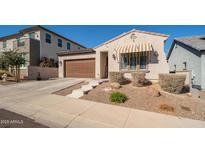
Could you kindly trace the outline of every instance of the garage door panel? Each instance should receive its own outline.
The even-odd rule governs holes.
[[[95,59],[82,59],[80,60],[69,60],[65,61],[65,77],[71,77],[88,78],[94,78],[95,76]]]

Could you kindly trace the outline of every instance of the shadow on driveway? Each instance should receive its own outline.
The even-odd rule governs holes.
[[[30,119],[19,114],[14,113],[3,109],[0,109],[0,128],[48,128],[48,127],[35,122],[33,121],[35,120]]]

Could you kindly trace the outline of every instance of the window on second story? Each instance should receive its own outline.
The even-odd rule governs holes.
[[[3,41],[3,48],[7,48],[7,42],[5,41]]]
[[[67,43],[67,50],[70,50],[71,49],[71,45],[68,41]]]
[[[51,41],[51,35],[47,33],[46,34],[45,40],[47,44],[48,42],[50,45]]]
[[[20,47],[25,45],[25,43],[23,39],[17,39],[17,46]]]
[[[79,49],[80,49],[79,45],[78,48]]]
[[[34,39],[35,37],[35,32],[31,32],[29,33],[28,34],[28,35],[30,39]]]
[[[62,40],[60,39],[58,39],[58,47],[62,47]]]

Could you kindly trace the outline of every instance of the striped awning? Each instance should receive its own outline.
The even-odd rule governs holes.
[[[152,51],[153,49],[151,44],[149,43],[140,43],[138,44],[132,44],[121,46],[116,49],[118,53],[130,53],[141,52]]]

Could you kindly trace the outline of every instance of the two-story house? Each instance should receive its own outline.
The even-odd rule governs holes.
[[[35,26],[21,30],[15,34],[10,35],[3,37],[0,38],[0,52],[2,52],[10,50],[18,49],[19,52],[26,52],[26,58],[27,62],[26,66],[21,67],[25,70],[21,72],[24,72],[25,76],[27,75],[27,71],[26,71],[28,66],[38,66],[42,58],[45,57],[54,59],[57,63],[58,57],[56,53],[61,52],[59,51],[64,51],[84,49],[85,47],[75,42],[48,29],[41,26]]]

